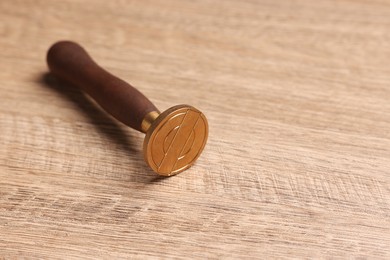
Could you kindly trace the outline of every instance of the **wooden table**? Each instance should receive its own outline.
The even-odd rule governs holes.
[[[133,1],[77,0],[56,1],[38,0],[2,0],[0,8],[0,258],[106,258],[200,258],[260,259],[271,258],[333,258],[337,257],[390,258],[390,2],[382,0],[282,1],[269,0],[225,1],[203,0],[196,1],[164,0]],[[172,178],[160,178],[147,168],[142,155],[143,135],[116,122],[85,95],[47,74],[45,55],[51,44],[62,39],[74,40],[85,46],[102,66],[136,86],[162,110],[179,103],[188,103],[202,110],[209,119],[210,133],[206,149],[193,168]]]

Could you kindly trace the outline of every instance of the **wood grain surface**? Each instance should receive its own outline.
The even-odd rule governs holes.
[[[147,258],[230,259],[309,258],[347,258],[390,259],[390,0],[272,0],[220,1],[144,0],[140,1],[106,0],[1,0],[0,8],[0,258],[89,259]],[[202,110],[209,119],[210,133],[207,148],[193,168],[172,178],[160,178],[147,168],[142,155],[143,135],[116,122],[86,96],[47,74],[46,52],[53,42],[64,39],[80,42],[103,67],[137,87],[162,110],[177,104],[188,103]]]

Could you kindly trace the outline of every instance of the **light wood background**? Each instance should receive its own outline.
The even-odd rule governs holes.
[[[228,258],[232,259],[257,258],[390,258],[390,0],[313,0],[181,1],[68,0],[60,1],[34,0],[1,0],[0,8],[0,258],[107,258]],[[210,133],[206,149],[194,167],[173,178],[159,178],[145,166],[142,155],[143,135],[116,123],[87,97],[47,74],[45,54],[51,44],[64,38],[81,43],[101,65],[139,88],[162,110],[177,104],[188,103],[202,110],[209,119]]]

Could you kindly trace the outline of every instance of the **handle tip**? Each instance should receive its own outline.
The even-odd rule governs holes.
[[[81,46],[76,43],[72,41],[66,40],[60,40],[62,41],[58,41],[51,45],[52,46],[48,49],[46,59],[48,64],[50,65],[50,64],[54,57],[55,57],[60,53],[67,49],[76,47],[81,48]]]

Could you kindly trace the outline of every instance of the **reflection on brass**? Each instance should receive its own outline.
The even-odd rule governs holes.
[[[159,115],[159,112],[155,111],[151,111],[153,112],[148,113],[145,117],[142,122],[141,127],[142,132],[146,133],[147,131],[155,120]]]
[[[201,112],[192,106],[184,105],[178,105],[167,110],[159,115],[149,128],[145,122],[146,136],[144,142],[144,157],[147,164],[158,174],[166,176],[172,176],[188,168],[194,163],[201,153],[206,143],[208,135],[208,125],[207,120]],[[148,115],[143,119],[149,123],[150,119],[146,119],[146,117],[153,117]]]

